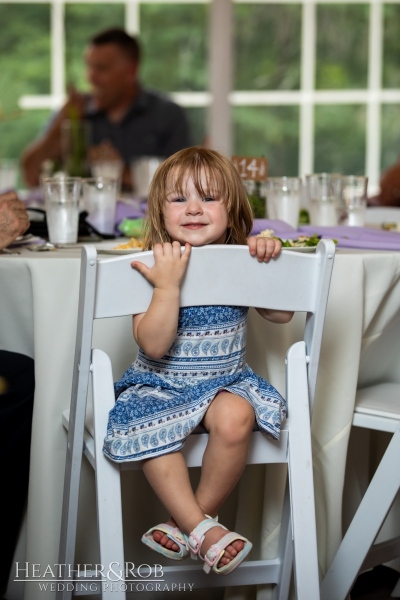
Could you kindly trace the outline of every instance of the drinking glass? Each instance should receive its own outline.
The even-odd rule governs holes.
[[[3,192],[11,190],[15,190],[17,185],[18,171],[18,163],[17,159],[0,159],[0,192]]]
[[[269,219],[278,219],[286,222],[296,229],[298,228],[298,224],[302,187],[302,180],[297,177],[271,177],[266,180],[267,198],[267,214]]]
[[[119,160],[115,159],[98,159],[90,162],[90,169],[92,177],[101,177],[109,179],[116,179],[118,182],[118,192],[120,192],[123,169],[123,162]]]
[[[351,226],[364,226],[366,213],[368,177],[364,176],[358,176],[351,175],[347,176],[343,176],[341,182],[341,189],[344,208],[345,212],[344,219],[344,224]]]
[[[150,157],[140,157],[136,158],[131,161],[131,173],[133,190],[136,197],[147,199],[149,187],[154,174],[158,167],[165,159],[161,157],[152,156]]]
[[[91,224],[101,233],[106,234],[114,234],[116,213],[116,206],[118,186],[118,180],[104,177],[95,177],[91,178],[87,178],[83,180],[83,193],[84,205],[89,214],[88,221]]]
[[[343,217],[343,206],[341,192],[341,174],[318,173],[306,175],[306,191],[308,206],[310,214],[310,221],[311,225],[320,226],[334,226],[339,224]]]
[[[49,241],[55,244],[61,244],[76,243],[78,236],[79,206],[82,184],[81,178],[75,177],[58,177],[56,178],[43,178],[41,182],[45,201]]]

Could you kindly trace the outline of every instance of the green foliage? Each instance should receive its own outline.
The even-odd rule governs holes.
[[[50,90],[50,5],[36,4],[0,4],[0,21],[2,25],[2,33],[0,40],[0,157],[18,158],[26,145],[36,137],[39,130],[48,111],[33,111],[25,112],[20,109],[18,103],[20,97],[29,94],[48,94]]]
[[[299,89],[300,85],[301,14],[301,5],[245,4],[234,4],[235,65],[235,80],[234,87],[238,90],[271,90],[275,89],[288,90]]]
[[[363,175],[365,171],[365,143],[366,107],[355,105],[325,105],[316,107],[315,114],[315,149],[314,172],[329,172],[345,174]]]
[[[0,39],[0,103],[4,110],[12,110],[16,108],[18,99],[21,94],[49,94],[50,87],[50,5],[34,4],[0,4],[0,21],[2,28]]]
[[[208,89],[207,57],[208,45],[207,31],[209,6],[205,4],[177,4],[160,2],[159,4],[147,4],[141,5],[140,14],[141,40],[143,48],[143,63],[141,68],[142,78],[146,85],[152,87],[166,91],[204,91]]]
[[[316,89],[358,89],[367,87],[368,59],[369,5],[365,4],[356,4],[345,3],[341,4],[317,4],[317,46]]]
[[[400,142],[399,129],[397,125],[400,121],[400,105],[390,105],[384,104],[382,108],[381,129],[381,146],[382,150],[381,167],[382,172],[397,162],[400,157]]]
[[[384,4],[384,24],[383,57],[383,86],[386,88],[400,88],[400,71],[399,67],[400,45],[399,27],[400,21],[400,4]]]
[[[232,117],[234,125],[234,154],[244,156],[265,156],[268,160],[268,176],[297,176],[298,172],[299,118],[299,107],[287,106],[269,106],[267,107],[235,107],[232,112]]]

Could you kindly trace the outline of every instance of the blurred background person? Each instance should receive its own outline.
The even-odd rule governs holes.
[[[368,199],[368,205],[376,205],[400,207],[400,160],[387,169],[382,175],[380,181],[380,190],[378,194]]]
[[[17,353],[0,349],[0,420],[1,434],[0,472],[5,492],[2,499],[3,509],[7,524],[7,542],[4,546],[0,572],[0,593],[3,600],[12,566],[13,557],[22,521],[28,490],[30,458],[31,433],[34,393],[34,361],[30,357]],[[29,219],[24,205],[15,192],[0,193],[0,249],[5,248],[29,228]]]
[[[143,87],[139,78],[141,51],[138,41],[119,28],[111,28],[92,37],[85,52],[86,76],[91,88],[91,94],[83,94],[73,88],[69,89],[67,102],[50,122],[42,136],[27,147],[22,154],[21,163],[25,183],[29,186],[38,186],[44,162],[50,160],[62,165],[63,155],[62,123],[67,120],[84,120],[89,123],[88,160],[122,160],[124,164],[123,185],[129,187],[131,183],[130,164],[133,158],[147,156],[166,157],[192,144],[188,121],[185,111],[166,96]]]
[[[13,190],[9,192],[0,193],[0,249],[4,249],[27,230],[30,224],[28,215],[24,204]]]

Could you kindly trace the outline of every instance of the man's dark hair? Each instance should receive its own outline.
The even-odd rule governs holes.
[[[99,46],[107,44],[114,44],[118,46],[135,62],[139,62],[140,58],[140,47],[138,41],[133,37],[126,33],[125,29],[119,28],[110,28],[93,36],[89,41],[90,45]]]

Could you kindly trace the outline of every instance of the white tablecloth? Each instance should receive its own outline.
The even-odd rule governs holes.
[[[314,463],[320,572],[325,571],[340,542],[342,529],[342,496],[346,457],[357,381],[364,385],[387,378],[400,382],[400,253],[393,252],[338,250],[336,256],[324,334],[313,422]],[[26,561],[44,566],[57,564],[66,439],[61,422],[62,411],[69,405],[77,312],[80,250],[62,250],[44,253],[31,253],[26,250],[17,256],[0,255],[0,348],[27,354],[35,358],[36,387],[33,424],[31,470],[27,519]],[[278,500],[282,491],[282,468],[250,467],[244,475],[225,510],[225,524],[230,526],[235,519],[237,530],[246,535],[266,552],[273,553],[279,525],[280,509]],[[283,325],[270,324],[251,311],[249,320],[248,361],[258,373],[265,376],[284,394],[284,352],[289,343],[298,339],[303,316],[297,314],[291,324]],[[141,473],[137,473],[140,485],[134,491],[128,482],[123,488],[127,514],[131,522],[127,544],[137,555],[141,532],[166,515],[153,499],[153,494]],[[116,365],[115,378],[131,363],[135,349],[131,331],[131,319],[127,317],[96,324],[95,345],[111,353]],[[78,553],[78,562],[98,561],[94,510],[89,507],[94,498],[93,477],[84,462],[82,503]],[[38,584],[25,584],[17,583],[15,599],[38,600]],[[154,554],[147,554],[143,546],[135,562],[155,561]],[[41,600],[54,599],[55,591],[49,588],[40,592]]]

